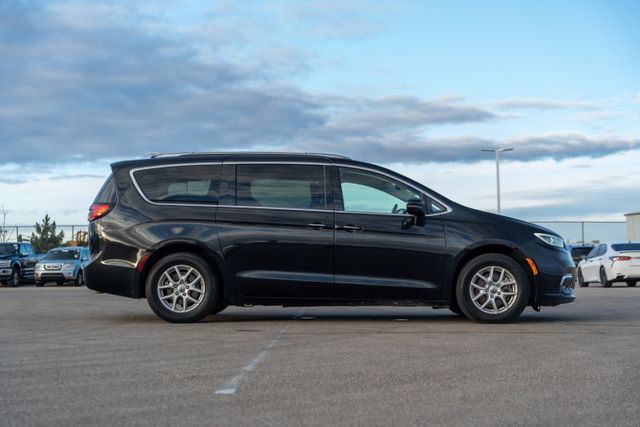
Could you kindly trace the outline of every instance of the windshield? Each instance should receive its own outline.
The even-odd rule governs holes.
[[[80,258],[80,252],[76,250],[54,250],[56,251],[51,251],[45,256],[44,260],[76,260]]]
[[[571,253],[574,257],[585,256],[589,254],[592,251],[593,247],[577,247],[571,249]]]
[[[612,249],[619,252],[628,251],[640,251],[640,243],[627,243],[623,244],[613,244],[611,245]]]
[[[18,253],[18,245],[16,244],[0,244],[0,256],[7,255],[13,255]]]

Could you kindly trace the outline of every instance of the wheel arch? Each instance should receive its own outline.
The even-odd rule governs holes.
[[[450,304],[457,304],[456,287],[460,273],[466,264],[476,257],[486,254],[495,253],[507,256],[513,259],[521,265],[528,277],[530,286],[530,293],[528,305],[534,305],[536,300],[536,280],[534,275],[523,251],[515,245],[507,242],[488,242],[479,244],[474,247],[469,249],[460,255],[456,261],[451,283],[451,289]]]
[[[182,252],[192,253],[201,257],[211,268],[211,270],[219,284],[217,287],[218,296],[220,301],[224,301],[224,277],[223,264],[217,254],[204,246],[195,241],[181,240],[177,240],[162,243],[148,252],[148,257],[145,261],[142,269],[138,274],[135,293],[137,298],[145,298],[145,286],[148,275],[155,264],[165,256],[173,253]]]

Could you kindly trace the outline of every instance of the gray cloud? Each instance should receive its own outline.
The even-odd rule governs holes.
[[[139,156],[154,152],[190,150],[194,151],[273,146],[304,146],[306,141],[332,142],[371,141],[373,145],[389,141],[400,142],[407,130],[416,134],[431,125],[480,121],[494,118],[492,113],[449,99],[427,101],[408,96],[377,99],[310,95],[288,84],[278,83],[269,67],[262,70],[216,58],[201,58],[200,53],[182,40],[152,35],[137,27],[114,19],[125,14],[120,8],[100,6],[99,11],[107,16],[101,21],[86,4],[58,4],[42,9],[26,9],[18,3],[7,3],[1,11],[3,21],[12,23],[0,30],[0,56],[12,59],[2,61],[0,87],[0,141],[5,148],[2,160],[6,162],[66,162],[90,159]]]
[[[594,197],[594,189],[601,185],[601,181],[593,180],[587,182],[580,188],[545,190],[532,191],[507,193],[503,195],[506,201],[510,197],[525,197],[532,202],[532,207],[508,208],[504,210],[506,215],[532,220],[552,221],[560,218],[574,219],[578,220],[584,217],[586,212],[592,215],[610,215],[622,211],[635,209],[629,203],[630,196],[636,189],[631,185],[607,185],[607,191],[598,191],[596,200]],[[536,202],[552,200],[552,204],[540,204]]]
[[[565,109],[588,110],[596,110],[597,106],[591,102],[579,100],[555,100],[547,99],[525,98],[508,98],[494,101],[490,103],[491,107],[504,110],[514,110],[519,109],[542,110]]]
[[[136,2],[127,7],[114,3],[46,3],[43,7],[25,6],[19,2],[0,2],[0,123],[0,143],[3,148],[2,163],[60,163],[112,158],[130,158],[160,152],[274,148],[298,151],[333,152],[376,162],[475,161],[483,159],[478,150],[485,146],[509,144],[517,148],[509,157],[513,159],[530,160],[547,157],[600,156],[637,147],[638,140],[619,138],[592,138],[578,134],[549,134],[510,141],[498,141],[469,137],[434,139],[427,136],[433,126],[498,120],[493,113],[456,97],[428,100],[407,96],[379,98],[310,94],[289,83],[288,74],[295,66],[282,66],[282,62],[295,63],[298,59],[294,53],[284,61],[265,54],[263,62],[228,61],[222,53],[229,42],[215,25],[199,24],[199,31],[156,31],[158,23],[146,21],[141,26],[134,17],[148,13]],[[580,101],[503,100],[495,104],[507,108],[592,108]],[[245,33],[243,43],[252,44]]]
[[[628,138],[590,138],[584,135],[575,133],[555,133],[524,137],[518,139],[496,140],[468,137],[437,139],[428,139],[416,134],[398,132],[386,135],[356,136],[352,135],[332,141],[317,140],[301,146],[307,151],[337,152],[359,159],[376,162],[401,162],[420,163],[432,161],[439,162],[473,162],[487,159],[486,155],[481,155],[480,150],[485,147],[512,147],[516,149],[504,156],[510,160],[529,161],[550,158],[559,160],[583,156],[592,158],[601,157],[618,152],[640,148],[640,139]],[[334,133],[344,133],[344,131],[338,131]]]

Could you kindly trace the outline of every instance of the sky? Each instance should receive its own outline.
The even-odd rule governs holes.
[[[514,147],[503,155],[501,166],[503,214],[527,220],[625,220],[624,213],[640,210],[640,22],[640,1],[469,1],[295,1],[274,0],[216,1],[22,1],[0,0],[0,204],[8,211],[7,224],[33,224],[47,212],[60,224],[84,224],[88,207],[110,171],[111,161],[145,157],[157,152],[255,150],[330,152],[390,167],[467,206],[489,211],[496,210],[495,161],[491,153],[480,152],[482,147]]]

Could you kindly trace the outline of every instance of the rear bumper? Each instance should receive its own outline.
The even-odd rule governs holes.
[[[610,271],[612,273],[607,272],[608,279],[613,280],[618,280],[622,281],[627,280],[640,280],[640,266],[619,266],[614,264]]]
[[[84,278],[87,288],[97,291],[129,297],[138,298],[136,285],[138,277],[137,271],[133,266],[106,264],[99,258],[95,258],[88,263],[84,268]]]

